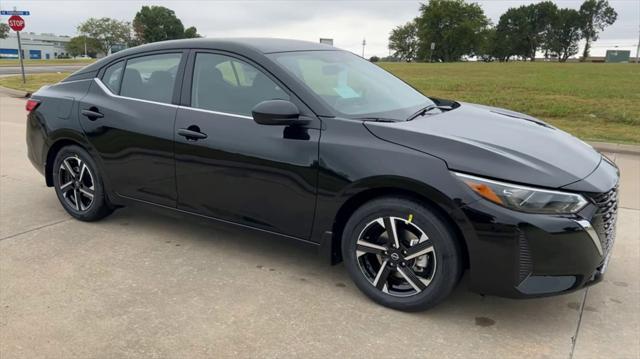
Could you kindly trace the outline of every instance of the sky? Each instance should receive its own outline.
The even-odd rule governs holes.
[[[78,24],[90,17],[112,17],[120,20],[131,21],[142,5],[160,5],[173,9],[186,27],[195,26],[200,34],[206,37],[269,37],[292,38],[317,42],[321,38],[333,38],[335,46],[360,54],[362,53],[362,41],[366,38],[365,57],[388,55],[388,35],[393,28],[418,16],[421,0],[373,0],[369,1],[333,0],[316,1],[300,0],[255,1],[245,0],[228,1],[214,0],[153,1],[121,0],[104,1],[100,0],[0,0],[0,10],[12,10],[14,6],[19,10],[30,10],[31,16],[25,17],[26,31],[74,36]],[[634,57],[640,29],[640,0],[608,0],[618,14],[617,22],[602,32],[592,51],[593,56],[604,55],[605,50],[613,48],[631,50]],[[493,23],[497,23],[501,14],[510,8],[538,1],[502,0],[467,0],[479,4]],[[560,0],[554,2],[560,7],[579,9],[582,0]],[[0,21],[6,21],[8,17],[3,17]]]

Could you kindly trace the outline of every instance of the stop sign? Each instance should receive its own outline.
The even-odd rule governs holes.
[[[23,18],[19,16],[15,15],[12,15],[8,20],[8,24],[12,30],[17,31],[21,31],[23,30],[25,26],[25,22]]]

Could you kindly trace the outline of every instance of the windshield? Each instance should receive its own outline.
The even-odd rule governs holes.
[[[377,117],[404,120],[419,108],[434,103],[424,95],[378,66],[351,53],[344,51],[301,51],[269,54],[269,56],[300,80],[317,95],[323,99],[326,104],[340,114],[350,117]]]

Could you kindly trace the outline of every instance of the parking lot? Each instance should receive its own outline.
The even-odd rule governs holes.
[[[335,357],[560,358],[640,358],[640,156],[626,153],[609,154],[621,168],[622,176],[617,242],[605,280],[597,286],[563,296],[531,300],[512,300],[469,293],[465,277],[449,300],[427,312],[409,314],[386,309],[371,302],[352,285],[342,265],[331,267],[316,256],[315,250],[304,245],[230,227],[133,208],[123,208],[99,223],[82,223],[65,214],[54,193],[26,157],[24,100],[0,96],[0,358],[118,358],[136,356],[157,358],[246,357],[290,357],[319,358]]]

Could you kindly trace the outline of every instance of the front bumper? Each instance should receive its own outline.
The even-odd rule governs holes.
[[[612,227],[607,231],[597,229],[602,223],[603,212],[595,200],[576,215],[550,215],[530,214],[513,211],[483,200],[479,200],[461,208],[471,226],[471,238],[467,238],[470,262],[471,289],[480,293],[516,298],[547,296],[573,291],[599,282],[604,274],[614,239],[605,238],[606,233],[615,234],[615,217],[607,222]]]
[[[588,199],[589,204],[575,215],[551,215],[531,214],[514,211],[481,199],[465,205],[460,208],[465,218],[461,227],[466,240],[469,257],[471,289],[480,293],[517,298],[538,297],[570,292],[599,282],[605,272],[615,238],[617,203],[617,186],[620,174],[615,164],[603,157],[598,167],[586,178],[563,187],[563,190],[580,193]]]

